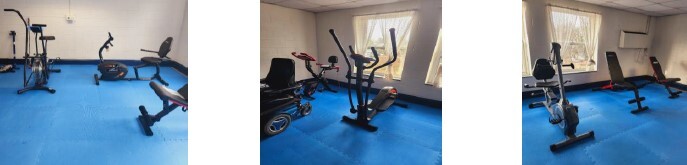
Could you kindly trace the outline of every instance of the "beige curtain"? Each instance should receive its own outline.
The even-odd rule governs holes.
[[[529,76],[531,73],[530,61],[529,52],[528,41],[526,21],[526,4],[523,0],[522,5],[522,55],[522,76]]]
[[[397,61],[387,67],[379,69],[375,75],[382,76],[387,79],[400,79],[406,55],[409,36],[414,23],[415,13],[414,11],[406,11],[404,12],[400,12],[380,14],[359,16],[354,16],[354,26],[356,39],[355,48],[357,53],[366,55],[372,57],[370,47],[383,47],[383,50],[379,50],[380,60],[380,64],[392,59],[391,43],[388,29],[395,28],[396,30],[398,54]],[[366,73],[370,72],[366,69]]]
[[[441,88],[442,71],[441,73],[442,64],[441,59],[442,61],[442,30],[440,30],[437,40],[436,44],[432,58],[426,79],[425,83],[428,84]]]
[[[575,63],[575,71],[592,71],[596,70],[595,62],[597,57],[598,41],[598,34],[600,27],[601,17],[599,14],[575,10],[550,6],[547,9],[549,14],[552,33],[552,41],[561,44],[561,53],[564,63]]]

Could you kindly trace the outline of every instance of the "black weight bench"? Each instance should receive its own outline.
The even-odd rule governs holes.
[[[656,57],[652,56],[650,57],[649,57],[652,68],[654,73],[654,77],[656,78],[656,82],[659,84],[664,85],[666,89],[670,95],[669,98],[677,98],[682,91],[677,90],[679,91],[674,92],[670,89],[669,85],[681,80],[680,78],[666,78],[666,77],[663,73],[662,67],[661,66]]]
[[[610,83],[599,88],[594,88],[593,91],[606,90],[633,90],[635,98],[628,101],[628,105],[629,104],[637,103],[637,109],[631,111],[631,113],[635,113],[643,111],[648,110],[648,106],[642,106],[640,102],[645,100],[645,97],[640,97],[638,89],[647,84],[643,84],[638,86],[631,82],[626,81],[619,63],[617,55],[615,52],[606,52],[606,57],[611,78]]]
[[[178,90],[174,91],[164,86],[151,81],[149,84],[156,94],[163,102],[163,110],[158,113],[154,115],[150,115],[146,109],[143,105],[139,106],[139,109],[141,113],[138,118],[139,122],[147,136],[152,136],[153,133],[150,127],[156,122],[160,121],[160,119],[178,107],[182,107],[182,111],[186,112],[188,108],[188,84],[185,85]]]

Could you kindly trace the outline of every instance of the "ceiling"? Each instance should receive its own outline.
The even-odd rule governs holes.
[[[404,1],[410,1],[408,0],[259,0],[263,3],[273,4],[289,8],[299,9],[308,11],[313,12],[322,12],[342,9],[355,8],[376,5],[392,3]]]
[[[576,0],[579,1],[588,3],[597,4],[603,6],[614,8],[636,13],[639,13],[652,16],[666,16],[671,15],[682,14],[687,13],[687,0]]]

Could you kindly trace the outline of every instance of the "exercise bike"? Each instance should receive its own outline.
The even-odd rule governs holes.
[[[17,91],[18,95],[30,90],[43,90],[48,91],[55,94],[56,90],[46,86],[48,82],[50,72],[60,72],[60,69],[51,69],[50,64],[55,61],[49,61],[47,57],[47,42],[51,40],[55,40],[55,36],[43,36],[43,28],[47,26],[44,24],[33,24],[29,25],[30,20],[26,19],[26,21],[18,10],[12,9],[4,9],[4,11],[17,13],[20,18],[24,24],[26,28],[25,39],[24,72],[23,83],[24,88]],[[36,51],[34,56],[30,56],[29,49],[30,45],[29,38],[29,30],[34,33],[35,39],[34,37]],[[38,40],[41,40],[42,53],[38,53]],[[33,86],[28,86],[33,78]],[[31,73],[27,76],[27,70],[31,70]]]
[[[374,58],[365,57],[364,55],[356,54],[351,46],[349,46],[350,54],[347,56],[334,30],[330,29],[329,31],[342,54],[348,67],[348,70],[346,75],[350,108],[350,113],[358,113],[355,119],[347,116],[343,116],[342,121],[362,127],[369,131],[373,132],[377,130],[377,127],[369,124],[373,117],[380,112],[385,110],[392,105],[396,105],[407,109],[407,105],[395,102],[395,100],[398,96],[398,92],[396,88],[388,86],[383,88],[372,101],[368,101],[371,87],[371,84],[374,83],[375,72],[379,69],[388,66],[397,60],[397,53],[395,28],[389,29],[392,47],[392,51],[393,57],[391,61],[388,61],[381,65],[377,66],[379,60],[379,56],[375,48],[371,47]],[[351,84],[351,80],[355,80],[355,86],[357,102],[357,107],[354,107],[350,88]],[[354,78],[352,75],[351,65],[347,57],[353,59],[356,71]],[[363,70],[373,68],[370,74],[367,78],[364,79]],[[363,83],[367,81],[367,86],[365,94],[363,99]],[[373,64],[365,66],[368,62]]]
[[[566,140],[550,145],[550,150],[554,151],[584,139],[595,137],[593,130],[579,135],[575,135],[577,125],[579,124],[578,107],[569,102],[566,97],[565,93],[564,84],[571,82],[563,80],[562,66],[567,66],[574,68],[574,64],[563,65],[560,54],[560,45],[554,42],[552,45],[552,59],[538,59],[535,64],[533,75],[536,80],[543,80],[542,82],[538,82],[533,86],[526,84],[523,86],[526,88],[539,88],[543,89],[546,100],[541,102],[537,102],[529,104],[529,108],[534,108],[542,106],[546,107],[550,114],[549,121],[552,124],[556,124],[562,128],[566,137]],[[551,79],[556,73],[558,76],[558,81],[546,81],[547,79]],[[555,88],[558,88],[560,92],[560,98],[558,98],[554,92]],[[557,69],[555,71],[551,64],[556,65]]]
[[[310,62],[316,61],[316,59],[308,54],[303,52],[299,54],[293,52],[290,54],[297,58],[305,61],[305,65],[306,69],[310,72],[313,78],[300,81],[304,84],[303,91],[303,95],[308,98],[315,99],[312,97],[316,90],[320,92],[324,90],[331,91],[329,92],[337,93],[337,91],[332,89],[328,84],[328,80],[324,77],[324,73],[329,70],[334,70],[335,68],[338,73],[340,67],[335,65],[338,63],[338,58],[335,56],[330,56],[328,61],[331,65],[320,64],[322,63],[316,63],[321,69],[319,73],[316,75],[312,69],[312,66]],[[320,84],[324,85],[322,89],[318,89],[319,85]]]
[[[98,70],[101,74],[99,77],[98,74],[94,74],[95,84],[99,86],[100,80],[112,81],[119,80],[143,80],[150,81],[152,78],[139,78],[137,73],[135,78],[126,78],[128,71],[128,66],[123,63],[115,61],[105,61],[102,54],[104,50],[109,50],[109,47],[113,47],[112,41],[114,40],[109,31],[108,34],[108,38],[106,42],[100,47],[99,52],[100,63],[98,66]]]

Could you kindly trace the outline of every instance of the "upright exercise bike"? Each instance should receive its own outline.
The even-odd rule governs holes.
[[[29,27],[29,21],[25,20],[21,13],[17,10],[13,9],[4,9],[4,11],[13,12],[17,13],[20,18],[24,24],[26,28],[25,36],[24,75],[23,82],[24,88],[17,91],[18,94],[21,94],[27,91],[32,90],[43,90],[48,91],[55,94],[56,90],[46,86],[48,82],[50,72],[60,72],[60,69],[52,69],[49,65],[53,62],[50,62],[47,57],[47,42],[51,40],[55,40],[55,36],[43,36],[43,28],[47,26],[44,24],[32,24]],[[35,45],[36,51],[34,56],[31,56],[29,52],[30,43],[29,40],[29,29],[33,32],[35,36]],[[41,40],[42,53],[38,53],[38,40]],[[27,78],[27,72],[30,68],[31,72]],[[29,85],[33,77],[33,86],[29,86]]]
[[[564,81],[563,79],[562,66],[568,66],[574,68],[574,64],[567,65],[563,65],[560,54],[560,45],[554,42],[552,45],[552,59],[538,59],[535,64],[533,75],[537,80],[543,80],[543,82],[537,82],[533,87],[525,83],[524,88],[539,88],[543,89],[546,101],[531,103],[528,107],[533,108],[542,106],[546,107],[550,115],[549,122],[552,124],[558,124],[564,131],[566,138],[566,140],[550,145],[550,150],[555,151],[559,149],[584,139],[594,137],[594,132],[590,131],[580,135],[575,135],[577,125],[579,124],[578,107],[568,101],[565,94],[564,84],[571,81]],[[547,81],[545,80],[553,78],[554,74],[558,74],[558,81]],[[558,88],[560,92],[560,98],[557,98],[554,92],[555,88]],[[551,64],[558,66],[555,71]]]
[[[329,56],[328,62],[331,64],[329,65],[318,63],[316,63],[321,69],[318,74],[314,73],[311,63],[312,62],[316,61],[316,59],[308,54],[303,52],[298,54],[295,51],[290,54],[297,58],[305,61],[305,65],[306,69],[310,72],[313,78],[304,80],[302,82],[304,87],[303,90],[303,95],[308,98],[315,99],[312,96],[316,90],[320,92],[324,90],[331,91],[329,92],[337,93],[337,91],[332,89],[328,84],[328,80],[324,77],[324,73],[327,71],[336,69],[337,73],[339,70],[339,66],[336,66],[336,63],[338,63],[338,58],[335,56]],[[320,84],[324,85],[322,89],[318,89],[319,85]]]
[[[368,101],[371,87],[371,84],[374,83],[374,79],[376,70],[387,66],[396,61],[397,57],[396,36],[394,28],[389,29],[390,34],[393,58],[378,67],[379,56],[375,48],[371,47],[374,59],[358,54],[356,54],[351,45],[349,48],[351,54],[347,56],[340,42],[333,29],[330,29],[329,31],[346,61],[348,68],[347,74],[346,74],[350,108],[350,113],[357,113],[357,117],[355,119],[344,115],[342,121],[360,126],[366,129],[366,130],[374,132],[378,129],[377,127],[369,124],[371,120],[378,112],[385,111],[389,106],[394,105],[407,108],[407,105],[395,102],[395,100],[398,96],[397,89],[389,86],[383,88],[372,101]],[[354,107],[350,88],[351,84],[351,80],[355,80],[355,86],[357,102],[357,107]],[[354,78],[352,75],[351,65],[347,57],[353,59],[356,71]],[[364,79],[363,70],[373,68],[370,74],[367,78]],[[367,81],[367,88],[363,99],[363,83]],[[364,65],[368,63],[373,63],[368,66]]]
[[[109,50],[109,47],[113,47],[112,41],[114,40],[111,33],[107,32],[109,36],[107,41],[100,47],[99,52],[100,63],[98,66],[98,70],[101,74],[99,77],[98,74],[94,74],[94,77],[96,85],[99,85],[100,80],[112,81],[119,80],[143,80],[150,81],[152,78],[139,78],[137,73],[135,78],[126,78],[128,71],[128,66],[123,63],[115,61],[105,61],[102,54],[104,50]]]

